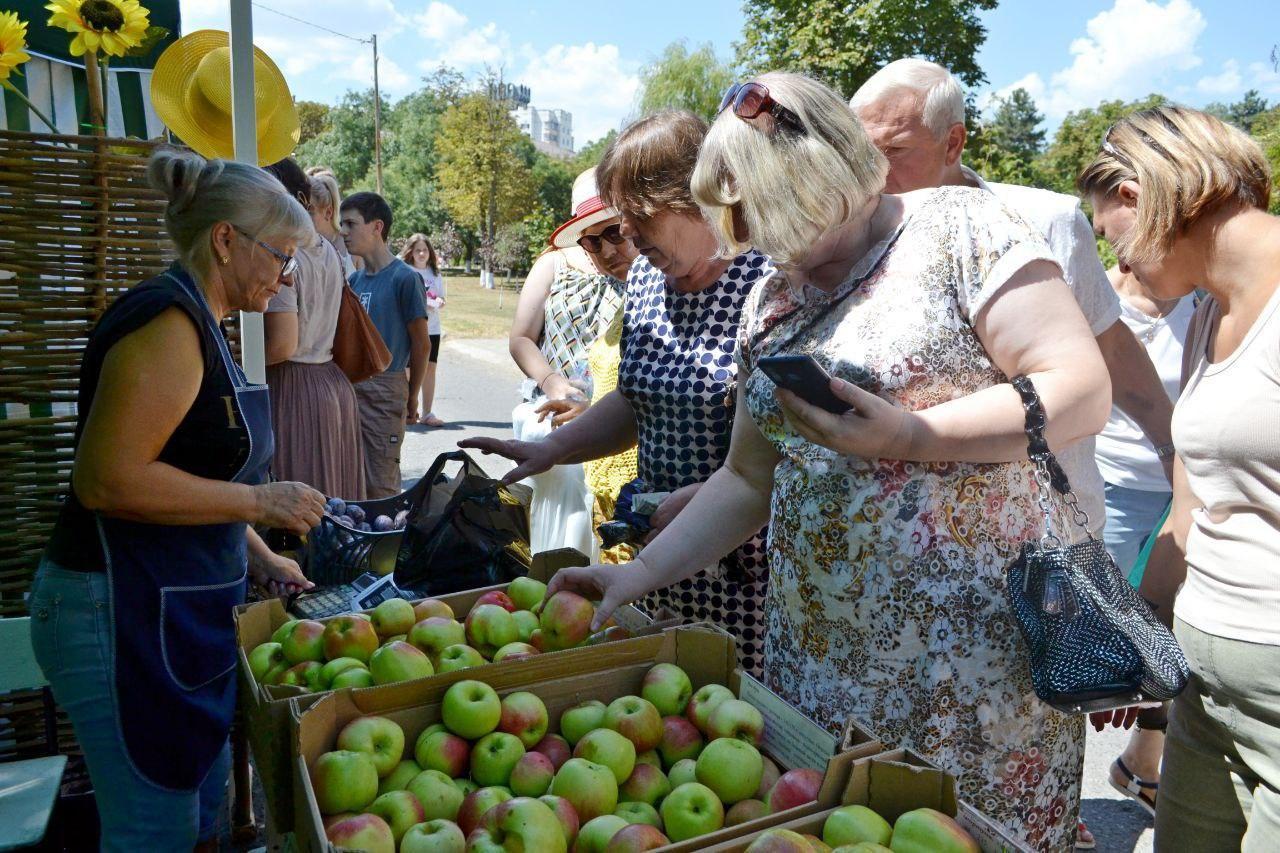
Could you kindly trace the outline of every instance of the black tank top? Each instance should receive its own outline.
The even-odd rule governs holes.
[[[81,363],[75,443],[77,448],[99,384],[104,359],[112,346],[171,307],[179,307],[190,316],[199,333],[205,371],[197,397],[162,450],[159,460],[193,475],[207,479],[231,481],[250,454],[250,439],[234,403],[234,387],[221,357],[216,333],[211,327],[208,310],[182,287],[176,278],[190,279],[177,264],[164,274],[134,287],[111,304],[91,333]],[[94,515],[80,503],[71,484],[46,550],[46,558],[62,568],[89,572],[105,571],[105,561]],[[168,354],[158,351],[154,357],[163,360]]]

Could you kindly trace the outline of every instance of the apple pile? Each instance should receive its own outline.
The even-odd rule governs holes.
[[[625,853],[655,849],[815,800],[823,774],[805,768],[784,773],[758,750],[765,730],[762,714],[722,685],[707,685],[695,693],[688,675],[678,666],[661,662],[646,672],[639,695],[622,696],[608,704],[588,699],[563,711],[555,734],[546,705],[533,692],[514,692],[501,699],[491,686],[476,680],[461,681],[447,689],[441,705],[441,722],[428,727],[410,744],[397,723],[382,717],[362,717],[346,725],[337,736],[337,750],[322,754],[311,769],[314,790],[330,841],[335,845],[391,853],[518,850],[552,853]]]
[[[747,849],[748,853],[889,853],[979,853],[980,846],[955,820],[943,813],[929,808],[921,808],[903,813],[892,826],[880,815],[864,805],[849,805],[835,810],[825,819],[821,838],[778,828],[763,832]]]
[[[458,622],[449,603],[431,598],[413,605],[402,599],[388,599],[369,612],[343,615],[323,621],[303,620],[288,621],[274,632],[269,641],[254,648],[248,656],[251,673],[260,684],[291,685],[311,692],[386,684],[577,646],[587,641],[595,606],[577,594],[563,590],[547,600],[538,615],[532,610],[543,603],[547,585],[530,577],[514,579],[504,592],[495,590],[480,596],[463,621]]]

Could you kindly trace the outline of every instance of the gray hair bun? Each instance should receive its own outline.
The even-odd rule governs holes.
[[[175,148],[165,148],[153,153],[147,171],[147,179],[151,187],[164,194],[168,200],[170,213],[185,209],[197,196],[201,186],[217,180],[223,171],[224,163],[220,160],[208,160],[193,151]]]

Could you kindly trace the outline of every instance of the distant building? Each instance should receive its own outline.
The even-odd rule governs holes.
[[[574,146],[572,130],[572,114],[565,110],[553,109],[539,109],[526,103],[513,109],[511,114],[515,118],[520,129],[534,141],[536,147],[552,156],[568,158],[574,154]]]

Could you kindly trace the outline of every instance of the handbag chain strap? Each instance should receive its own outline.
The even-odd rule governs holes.
[[[1037,501],[1044,518],[1044,533],[1041,539],[1042,546],[1048,548],[1060,548],[1064,544],[1053,530],[1052,508],[1049,497],[1053,490],[1061,494],[1076,523],[1092,538],[1089,515],[1080,505],[1064,470],[1050,449],[1044,434],[1046,415],[1041,401],[1033,384],[1027,376],[1019,375],[1011,378],[1011,383],[1021,398],[1025,413],[1024,429],[1028,442],[1028,456],[1035,466],[1034,474],[1037,484]]]

